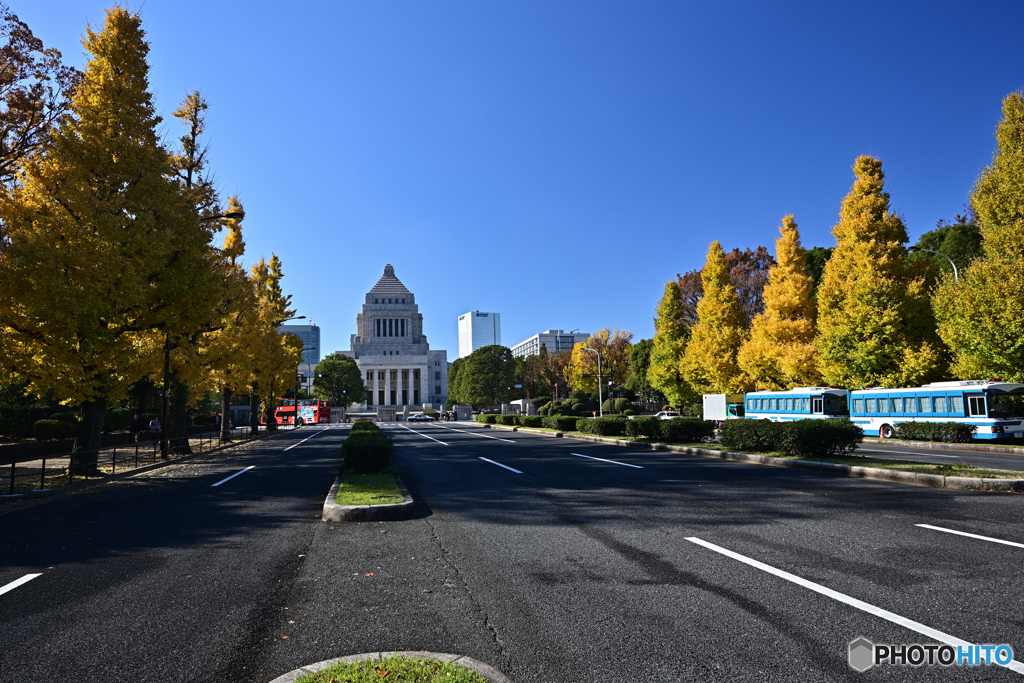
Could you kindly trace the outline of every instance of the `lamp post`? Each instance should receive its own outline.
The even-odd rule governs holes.
[[[907,252],[918,252],[920,251],[932,253],[942,256],[948,260],[953,269],[955,282],[958,282],[958,270],[956,265],[950,257],[937,250],[928,249],[916,246],[907,247]]]
[[[303,377],[297,370],[296,377],[297,380],[293,400],[294,415],[293,416],[293,429],[297,429],[299,425],[298,400],[298,393]],[[303,352],[308,351],[314,351],[318,349],[315,347],[308,348],[303,347]],[[301,358],[300,360],[300,366],[301,364]]]
[[[600,417],[603,417],[603,405],[601,387],[602,380],[601,369],[601,359],[600,354],[598,351],[588,347],[580,347],[584,350],[592,352],[597,356],[598,366],[598,382],[599,404],[599,411]]]

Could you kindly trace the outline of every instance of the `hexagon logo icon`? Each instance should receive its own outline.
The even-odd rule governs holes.
[[[873,664],[873,655],[874,647],[872,642],[863,637],[860,637],[849,644],[849,665],[859,672],[867,671]]]

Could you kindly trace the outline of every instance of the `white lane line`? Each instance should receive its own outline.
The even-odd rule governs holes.
[[[288,447],[283,449],[283,451],[287,451],[299,445],[325,431],[330,428],[325,428],[313,434],[299,442]]]
[[[450,444],[438,440],[434,438],[411,429],[402,425],[398,425],[403,428],[413,433],[436,442],[447,446]]]
[[[513,468],[481,456],[478,458],[487,462],[498,466],[511,471],[515,473],[522,474],[523,472]]]
[[[250,466],[218,482],[210,486],[212,487],[216,487],[254,468],[256,466]]]
[[[42,575],[41,573],[36,573],[32,574],[28,574],[12,582],[0,587],[0,595],[4,594]]]
[[[898,454],[933,457],[946,458],[954,458],[965,457],[963,456],[942,455],[938,454],[915,452],[902,451],[886,450],[878,450],[857,448],[855,452],[877,453]]]
[[[686,540],[702,546],[748,565],[769,573],[863,611],[914,631],[932,639],[954,646],[968,646],[973,644],[909,619],[789,573],[695,537],[687,537]],[[1006,667],[1024,675],[1024,664],[1012,659]]]
[[[586,455],[575,453],[570,453],[570,454],[578,457],[591,459],[614,464],[635,468],[642,469],[643,467],[641,466],[604,459]]]
[[[973,538],[1011,546],[1024,548],[1024,544],[965,532],[924,524],[916,524],[915,526]]]
[[[516,441],[496,437],[464,430],[456,429],[448,427],[443,427],[441,424],[436,426],[453,431],[459,432],[472,435],[506,442],[511,443],[516,443]]]

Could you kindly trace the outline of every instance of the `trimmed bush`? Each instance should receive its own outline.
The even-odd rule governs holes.
[[[660,423],[665,421],[647,417],[649,418],[637,418],[632,420],[628,420],[625,424],[625,433],[630,436],[637,437],[642,437],[652,439],[656,439],[662,436]]]
[[[32,434],[35,439],[40,440],[50,440],[74,438],[77,433],[77,425],[64,420],[50,419],[44,419],[34,423],[32,429]]]
[[[507,426],[515,426],[517,423],[516,418],[519,416],[513,415],[500,415],[496,417],[496,424],[499,424]]]
[[[366,432],[378,434],[382,434],[382,430],[374,421],[366,419],[355,420],[351,428],[350,434],[357,432]]]
[[[390,466],[394,450],[392,439],[382,433],[376,433],[369,431],[356,431],[348,436],[343,443],[341,449],[343,460],[343,466],[346,471],[357,473],[379,472]]]
[[[431,408],[424,408],[422,412],[424,415],[434,417],[436,418],[440,414],[438,411]]]
[[[0,434],[18,437],[27,436],[31,433],[32,425],[32,419],[31,411],[28,407],[14,406],[0,406]]]
[[[493,414],[480,414],[477,419],[478,423],[485,424],[496,424],[496,418],[500,416]]]
[[[50,415],[50,420],[60,420],[75,425],[79,424],[80,420],[78,413],[74,412],[67,411],[63,412],[56,412]]]
[[[624,410],[622,414],[625,416],[631,416],[635,415],[635,411],[629,408],[628,408]]]
[[[704,441],[713,437],[716,429],[716,423],[711,421],[674,418],[667,420],[658,420],[661,438],[666,441],[688,443],[695,443]]]
[[[124,431],[128,430],[134,411],[129,408],[116,408],[108,411],[104,417],[103,430],[105,433]]]
[[[728,448],[752,451],[780,451],[790,455],[805,457],[821,457],[843,455],[853,452],[863,437],[862,430],[847,419],[809,419],[783,423],[777,423],[764,420],[727,420],[721,427],[722,444]]]
[[[517,416],[517,424],[526,427],[542,427],[542,416]]]
[[[582,418],[577,420],[576,427],[579,432],[602,436],[620,436],[625,434],[627,420],[617,417],[602,417],[598,418]]]
[[[914,422],[902,423],[895,425],[895,439],[910,440],[956,443],[971,442],[978,426],[965,424],[948,422]]]
[[[721,427],[721,444],[727,448],[748,451],[774,451],[781,450],[780,445],[784,428],[784,423],[778,423],[767,420],[751,419],[738,419],[734,420],[726,420]]]
[[[564,432],[576,431],[577,418],[565,416],[556,416],[543,417],[542,422],[544,427]]]
[[[538,409],[538,412],[540,416],[547,416],[549,412],[549,404],[545,404]]]

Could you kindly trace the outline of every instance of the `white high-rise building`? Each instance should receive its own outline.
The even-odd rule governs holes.
[[[476,350],[485,346],[501,344],[500,314],[493,312],[482,312],[476,310],[462,315],[458,318],[459,354],[460,358],[466,357]]]

